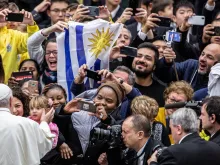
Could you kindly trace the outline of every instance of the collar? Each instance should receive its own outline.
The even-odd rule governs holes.
[[[3,111],[11,113],[11,111],[7,108],[0,108],[0,112]]]
[[[120,5],[119,5],[111,12],[111,16],[113,19],[116,15],[120,7]]]
[[[143,147],[137,152],[137,156],[141,156],[139,155],[143,154],[143,152],[145,148],[146,144],[147,144],[149,139],[148,139]]]
[[[138,21],[137,27],[137,31],[140,31],[142,26],[143,25],[139,22]]]
[[[193,133],[190,133],[184,136],[180,139],[179,144],[181,144],[181,143],[184,139],[185,138]]]

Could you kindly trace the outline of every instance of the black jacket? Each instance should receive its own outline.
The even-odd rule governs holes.
[[[136,165],[138,159],[137,154],[133,149],[129,149],[125,150],[122,152],[118,149],[111,149],[113,150],[108,150],[107,154],[108,160],[108,164],[111,165]],[[143,165],[145,165],[146,164],[148,159],[150,158],[153,153],[156,146],[160,145],[162,147],[164,146],[159,142],[155,140],[151,137],[148,140],[146,145],[144,149],[144,160]]]
[[[220,151],[220,147],[216,144],[212,142],[208,142],[200,138],[198,134],[197,133],[193,133],[193,134],[186,136],[181,143],[182,144],[178,144],[168,147],[170,148],[165,149],[159,157],[158,159],[158,163],[156,162],[151,162],[150,165],[219,165],[220,163],[220,159],[219,155]]]
[[[220,147],[220,130],[219,130],[210,138],[210,142],[211,141],[219,145]]]

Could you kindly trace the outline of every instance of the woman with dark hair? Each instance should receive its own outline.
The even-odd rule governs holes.
[[[33,80],[38,81],[39,81],[40,77],[40,68],[38,64],[35,60],[31,59],[27,59],[23,61],[22,61],[20,65],[19,66],[18,71],[20,72],[31,71],[33,74]],[[15,85],[20,83],[16,80],[16,78],[14,77],[10,77],[8,81],[9,82],[9,86],[13,86]]]
[[[0,83],[4,83],[5,77],[4,69],[3,66],[2,57],[0,54]]]
[[[12,104],[12,111],[14,115],[19,116],[27,117],[29,114],[29,100],[27,96],[22,93],[22,91],[19,86],[16,86],[12,88],[13,95]]]

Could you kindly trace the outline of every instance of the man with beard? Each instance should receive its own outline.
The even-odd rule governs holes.
[[[158,103],[160,107],[163,107],[164,105],[163,93],[165,89],[165,85],[154,77],[153,78],[153,73],[156,67],[156,63],[157,63],[159,57],[159,53],[157,48],[151,43],[146,42],[139,45],[137,49],[137,57],[135,57],[132,63],[132,68],[136,76],[135,81],[134,87],[138,89],[143,94],[155,99]]]
[[[194,91],[196,91],[203,88],[206,88],[208,83],[208,76],[210,72],[212,66],[219,62],[220,60],[220,48],[218,44],[213,43],[206,46],[202,52],[199,58],[199,60],[196,60],[190,59],[180,63],[175,63],[175,67],[173,64],[173,60],[175,59],[176,55],[172,53],[167,49],[165,53],[164,54],[164,58],[161,59],[158,64],[155,72],[156,76],[162,80],[164,82],[168,83],[172,81],[175,81],[177,76],[175,75],[177,74],[179,78],[179,80],[184,80],[188,82],[193,87]],[[176,73],[175,71],[176,68]]]

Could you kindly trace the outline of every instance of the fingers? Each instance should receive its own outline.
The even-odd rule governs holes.
[[[61,157],[65,159],[70,159],[71,157],[72,155],[73,157],[73,152],[72,151],[66,143],[63,143],[60,147]]]
[[[79,69],[78,76],[79,74],[79,76],[84,78],[86,75],[86,69],[88,69],[87,65],[85,64],[83,64]]]

